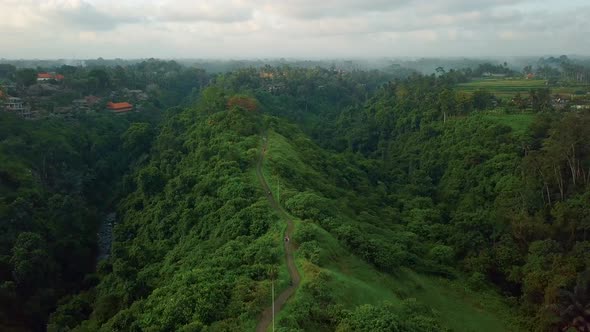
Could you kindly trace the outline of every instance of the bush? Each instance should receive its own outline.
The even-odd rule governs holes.
[[[121,298],[118,296],[113,294],[109,294],[98,298],[94,306],[94,311],[93,315],[97,321],[101,322],[105,322],[115,315],[118,311],[121,303]]]
[[[300,254],[311,263],[318,265],[319,262],[321,249],[317,241],[313,240],[313,241],[304,242],[304,243],[300,245],[299,250]]]
[[[303,222],[303,223],[298,224],[297,228],[292,239],[296,242],[301,244],[305,242],[311,241],[316,239],[315,229],[313,225],[312,224],[307,222]]]
[[[484,274],[478,272],[474,272],[469,278],[467,281],[468,286],[472,289],[472,290],[477,291],[484,289],[486,285],[486,278]]]
[[[454,251],[451,247],[444,245],[436,245],[431,248],[428,256],[431,260],[439,264],[451,265],[454,260]]]

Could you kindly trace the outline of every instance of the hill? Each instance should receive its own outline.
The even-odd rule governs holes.
[[[237,99],[212,87],[196,108],[185,110],[165,121],[147,160],[126,182],[127,194],[118,209],[121,217],[115,229],[113,256],[99,267],[100,282],[97,287],[70,298],[51,316],[50,331],[65,326],[78,330],[252,330],[270,298],[270,270],[278,268],[277,293],[288,286],[289,279],[282,253],[282,234],[286,220],[273,212],[255,175],[255,165],[263,137],[262,132],[268,129],[268,148],[262,173],[273,188],[279,177],[281,188],[274,193],[280,205],[295,220],[295,232],[292,239],[302,282],[279,315],[278,326],[288,329],[319,330],[344,330],[367,324],[376,324],[383,319],[405,331],[449,328],[466,331],[483,325],[492,330],[509,330],[507,307],[492,290],[483,300],[472,291],[462,289],[460,280],[451,281],[431,275],[436,274],[454,278],[457,273],[444,264],[425,258],[432,249],[391,219],[396,212],[385,207],[380,192],[371,194],[370,161],[350,154],[334,154],[320,148],[295,127],[279,119],[262,115],[266,105],[254,101],[247,107],[225,101]],[[427,271],[430,275],[418,275],[413,269]]]
[[[422,248],[415,235],[405,230],[394,220],[387,220],[385,216],[374,210],[368,196],[357,194],[351,187],[342,185],[355,169],[355,180],[366,185],[370,183],[366,173],[356,167],[350,160],[324,152],[295,128],[277,121],[269,135],[268,161],[264,164],[268,179],[281,185],[275,189],[275,196],[280,192],[281,202],[296,219],[294,240],[299,248],[296,252],[298,264],[304,275],[302,286],[280,317],[279,326],[288,329],[309,331],[314,330],[389,330],[379,326],[378,320],[388,321],[402,330],[413,331],[429,329],[464,331],[479,330],[484,331],[517,330],[508,311],[508,307],[494,292],[474,292],[464,287],[466,280],[454,280],[418,274],[410,268],[422,264],[415,261]]]
[[[26,304],[47,304],[35,322],[40,330],[50,312],[48,331],[264,331],[271,322],[273,289],[276,307],[275,326],[282,331],[484,331],[557,330],[584,325],[589,275],[588,202],[590,177],[590,115],[556,110],[551,103],[541,102],[539,93],[532,93],[534,114],[492,111],[494,98],[490,93],[467,94],[456,90],[456,72],[383,81],[384,76],[358,71],[265,67],[222,74],[192,98],[194,106],[169,109],[161,122],[78,119],[75,126],[66,122],[23,125],[32,133],[37,125],[53,134],[36,133],[28,142],[36,147],[33,155],[14,153],[21,144],[15,131],[4,136],[0,148],[11,153],[1,159],[3,201],[0,212],[17,221],[20,203],[43,204],[25,231],[8,222],[17,242],[4,241],[1,292],[3,317],[25,312]],[[40,271],[58,280],[64,275],[45,262],[60,262],[65,272],[77,249],[91,257],[100,213],[94,211],[116,212],[111,253],[92,271],[93,260],[68,283],[49,284],[35,277]],[[78,143],[73,139],[82,132],[90,135]]]

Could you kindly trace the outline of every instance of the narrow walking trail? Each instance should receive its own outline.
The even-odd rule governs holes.
[[[294,227],[292,219],[286,213],[275,199],[269,186],[265,179],[262,171],[263,161],[267,151],[268,140],[265,135],[261,153],[256,166],[256,173],[265,194],[271,206],[281,218],[287,221],[287,228],[285,232],[284,237],[292,238]],[[285,303],[294,293],[300,282],[300,276],[295,264],[293,254],[294,249],[291,244],[291,241],[287,242],[283,240],[285,252],[285,258],[289,274],[292,282],[291,285],[275,298],[274,304],[275,312],[275,317],[279,313]],[[272,322],[272,306],[264,310],[256,328],[256,332],[266,332],[269,326]]]

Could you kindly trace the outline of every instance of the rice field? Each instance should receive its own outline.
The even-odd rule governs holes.
[[[550,88],[552,93],[565,94],[585,94],[590,92],[590,85],[580,85],[563,87],[557,86],[548,86],[546,80],[536,79],[529,80],[525,79],[516,79],[504,78],[502,79],[483,79],[471,81],[472,82],[458,84],[458,91],[461,91],[471,93],[481,89],[486,90],[501,98],[511,98],[517,93],[528,94],[531,89],[546,88]]]
[[[481,79],[483,80],[478,80],[467,83],[458,84],[458,90],[470,93],[472,93],[480,89],[489,91],[499,97],[513,97],[516,93],[527,94],[532,89],[544,88],[548,87],[545,80],[536,80],[514,79]]]

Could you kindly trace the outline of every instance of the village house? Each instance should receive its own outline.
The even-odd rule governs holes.
[[[19,112],[23,110],[24,110],[24,104],[21,98],[15,97],[8,97],[5,104],[5,110],[9,112]]]
[[[100,97],[90,95],[85,97],[81,99],[77,99],[72,101],[72,105],[75,110],[79,112],[87,112],[91,110],[101,101]]]
[[[72,107],[78,111],[81,112],[88,112],[90,109],[87,103],[86,99],[77,99],[72,101]]]
[[[53,116],[57,116],[63,118],[68,118],[72,117],[75,112],[75,110],[73,107],[69,106],[60,106],[54,108],[52,114]]]
[[[502,73],[497,73],[485,72],[481,75],[484,77],[491,77],[502,78],[507,76],[506,74]]]
[[[113,113],[118,114],[124,114],[133,111],[133,105],[127,102],[121,102],[117,103],[109,102],[107,105],[107,110]]]
[[[21,98],[15,97],[11,97],[9,96],[6,100],[6,101],[4,105],[4,110],[7,112],[13,113],[18,115],[26,119],[30,119],[32,116],[32,114],[29,107],[25,104]]]
[[[37,82],[44,82],[54,80],[58,81],[62,81],[65,77],[63,75],[54,73],[38,73],[37,78]]]

